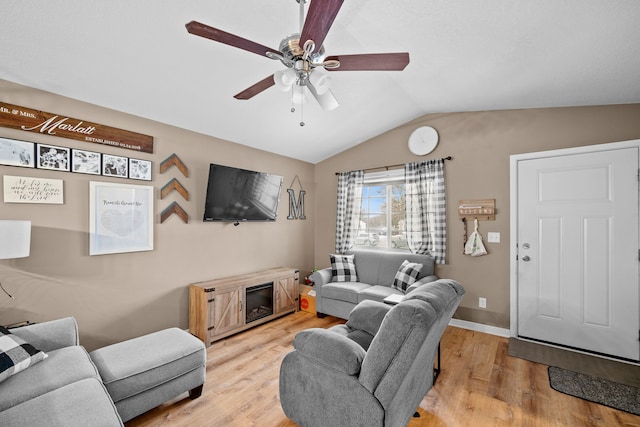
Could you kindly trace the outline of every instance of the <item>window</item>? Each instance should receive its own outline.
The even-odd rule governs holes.
[[[354,246],[377,246],[385,248],[408,248],[413,253],[432,254],[435,263],[442,264],[446,263],[446,196],[444,174],[444,163],[446,159],[432,160],[405,164],[403,170],[387,171],[367,174],[362,170],[338,173],[335,253],[344,253]],[[407,216],[401,212],[404,204]]]
[[[365,174],[362,190],[362,200],[360,210],[360,219],[357,234],[354,241],[354,246],[365,246],[381,248],[389,248],[408,249],[405,225],[406,221],[404,169],[397,169],[380,172],[370,172]]]

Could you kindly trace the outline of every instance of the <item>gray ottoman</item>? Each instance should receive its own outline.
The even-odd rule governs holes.
[[[125,422],[189,390],[189,396],[194,399],[200,396],[205,379],[206,354],[204,344],[194,336],[178,328],[171,328],[95,350],[89,354],[98,369],[105,386],[115,404],[121,419]]]

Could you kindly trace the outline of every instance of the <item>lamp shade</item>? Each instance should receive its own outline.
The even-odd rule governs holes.
[[[7,259],[20,258],[29,256],[30,252],[31,221],[15,220],[0,220],[0,259]]]

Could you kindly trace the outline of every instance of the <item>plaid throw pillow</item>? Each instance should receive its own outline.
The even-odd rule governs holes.
[[[47,355],[13,334],[5,328],[0,326],[0,383],[11,376],[43,360]]]
[[[330,258],[332,270],[332,282],[354,282],[358,281],[356,269],[354,261],[354,255],[336,255],[330,254]]]
[[[395,276],[394,281],[391,287],[403,292],[404,293],[409,286],[415,282],[424,264],[412,263],[405,259],[400,267]]]

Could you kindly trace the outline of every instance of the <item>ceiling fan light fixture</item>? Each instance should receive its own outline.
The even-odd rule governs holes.
[[[294,85],[293,88],[291,101],[292,99],[292,104],[297,105],[305,104],[309,101],[306,95],[306,90],[305,86]]]
[[[331,77],[328,74],[324,74],[317,70],[315,70],[310,74],[309,79],[310,83],[314,86],[317,94],[321,95],[325,93],[329,89]]]
[[[297,77],[296,72],[290,68],[285,69],[274,72],[274,79],[276,86],[280,89],[285,92],[291,89],[292,85],[296,83]]]

